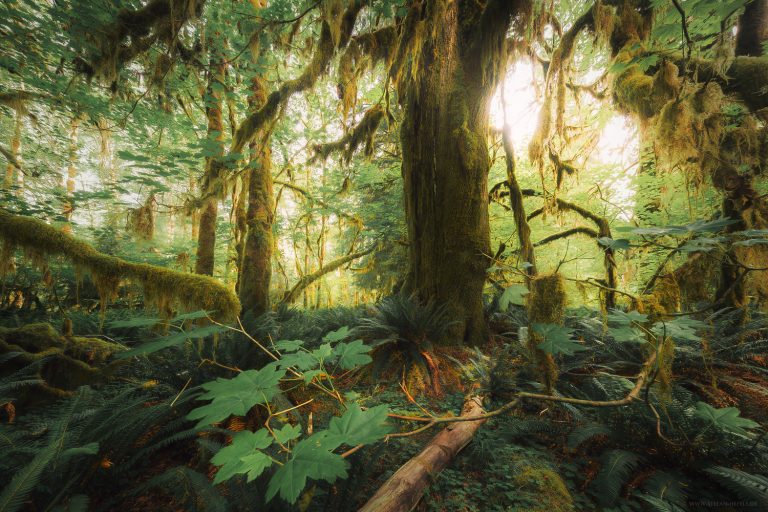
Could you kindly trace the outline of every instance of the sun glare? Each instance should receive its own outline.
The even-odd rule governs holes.
[[[600,136],[584,165],[593,168],[610,168],[610,177],[599,184],[602,191],[610,193],[612,203],[619,206],[624,210],[619,216],[629,221],[634,204],[633,198],[635,191],[632,185],[639,163],[639,137],[636,124],[624,116],[614,113],[602,119],[599,126],[595,126],[595,131]],[[504,130],[505,120],[505,111],[501,97],[502,93],[506,102],[506,123],[519,158],[525,156],[527,147],[537,128],[542,102],[537,90],[536,84],[543,84],[543,79],[540,68],[527,61],[519,61],[508,71],[503,86],[492,99],[490,125],[496,130]],[[598,100],[584,94],[580,99],[581,106],[598,105]],[[597,77],[588,73],[584,78],[585,83],[589,83]]]

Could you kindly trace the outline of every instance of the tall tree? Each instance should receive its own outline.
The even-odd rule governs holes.
[[[404,27],[415,26],[414,33],[401,35],[400,45],[406,44],[409,36],[414,47],[411,57],[417,65],[410,76],[404,79],[401,102],[406,114],[400,131],[403,156],[402,169],[409,244],[410,264],[404,288],[406,293],[414,293],[422,300],[445,304],[456,324],[451,335],[456,341],[477,344],[487,341],[488,333],[483,313],[482,294],[489,264],[490,240],[487,204],[487,177],[490,165],[487,146],[488,123],[490,100],[503,75],[502,70],[507,61],[506,38],[512,17],[528,10],[531,2],[491,0],[485,2],[434,0],[413,3]]]

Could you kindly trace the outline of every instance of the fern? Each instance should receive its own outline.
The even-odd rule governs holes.
[[[755,501],[763,507],[768,508],[768,478],[763,476],[721,466],[713,466],[704,471],[724,487],[732,491],[739,500],[744,500]]]
[[[209,480],[207,476],[184,466],[178,466],[170,469],[151,479],[136,490],[135,494],[151,489],[162,489],[178,500],[185,510],[192,512],[198,511],[213,512],[225,512],[228,508],[226,502]]]
[[[571,432],[568,437],[568,446],[571,450],[577,448],[586,441],[591,438],[600,435],[611,435],[611,429],[602,424],[594,423],[583,425],[578,427]]]
[[[615,503],[618,499],[622,489],[629,479],[633,471],[643,462],[643,458],[638,454],[624,450],[616,449],[608,452],[601,458],[602,466],[598,475],[592,483],[593,492],[601,504],[605,506],[609,506]]]
[[[30,463],[17,473],[6,488],[0,494],[0,512],[15,512],[23,506],[29,495],[37,485],[47,465],[55,456],[58,448],[56,444],[52,443],[37,453]]]

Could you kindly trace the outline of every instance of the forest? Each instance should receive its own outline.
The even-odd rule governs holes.
[[[768,511],[768,0],[1,0],[0,10],[0,306],[0,512],[150,511],[449,512]]]

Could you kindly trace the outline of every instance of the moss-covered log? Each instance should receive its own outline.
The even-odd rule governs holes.
[[[121,279],[127,279],[135,282],[143,287],[148,302],[156,305],[162,314],[171,314],[171,309],[175,306],[190,310],[202,310],[215,311],[214,316],[223,319],[232,319],[239,314],[240,304],[235,294],[225,286],[211,277],[184,273],[148,264],[130,262],[98,252],[91,246],[39,220],[23,216],[18,216],[0,209],[0,238],[3,242],[2,258],[12,257],[14,248],[20,248],[37,259],[47,256],[63,256],[76,266],[90,272],[105,305],[116,296]],[[6,268],[5,262],[0,262],[0,268]]]
[[[23,368],[34,367],[36,377],[39,381],[33,389],[54,397],[67,396],[80,386],[102,383],[108,379],[122,362],[109,362],[111,355],[124,349],[120,345],[99,339],[60,335],[49,323],[28,324],[18,328],[10,328],[0,327],[0,355],[7,354],[9,358],[3,363],[0,376],[10,375]]]

